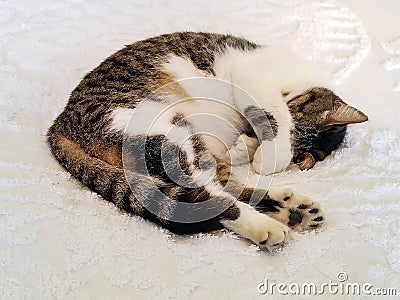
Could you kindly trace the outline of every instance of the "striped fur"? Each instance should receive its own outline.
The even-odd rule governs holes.
[[[294,76],[291,71],[295,62],[290,56],[279,56],[280,52],[267,47],[262,47],[244,39],[221,34],[182,32],[163,35],[134,43],[112,55],[86,76],[73,91],[65,108],[48,131],[48,143],[56,159],[75,177],[121,209],[142,216],[178,234],[207,232],[225,227],[263,247],[273,248],[285,242],[289,227],[300,231],[318,227],[324,222],[320,207],[307,198],[286,189],[275,191],[252,190],[238,183],[231,174],[231,164],[253,161],[253,168],[260,173],[271,173],[286,168],[292,159],[308,166],[310,161],[323,159],[342,142],[346,124],[364,121],[361,113],[338,104],[340,99],[329,90],[312,88],[322,82],[312,68],[303,62],[296,65],[309,75],[306,80]],[[336,122],[341,118],[339,112],[346,112],[346,121]],[[206,79],[211,79],[219,87],[215,90]],[[219,101],[206,101],[197,97],[216,98]],[[183,80],[189,77],[198,81]],[[257,203],[255,208],[249,203]]]

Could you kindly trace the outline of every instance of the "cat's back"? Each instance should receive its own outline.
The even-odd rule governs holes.
[[[158,36],[139,41],[127,46],[108,57],[97,67],[86,75],[72,92],[64,111],[57,117],[50,131],[60,131],[82,145],[96,137],[108,143],[113,143],[117,133],[109,132],[110,121],[109,114],[117,108],[135,108],[147,95],[175,79],[162,68],[171,56],[183,57],[200,70],[211,75],[214,75],[214,59],[228,47],[244,51],[255,49],[257,45],[245,39],[230,35],[199,32],[178,32]]]
[[[70,100],[74,101],[82,98],[81,95],[83,91],[86,97],[91,96],[97,98],[111,97],[112,101],[118,101],[119,98],[123,99],[127,92],[130,96],[145,97],[155,89],[164,80],[166,76],[163,72],[161,66],[166,63],[170,55],[175,55],[189,60],[200,70],[213,75],[214,59],[216,55],[222,52],[228,47],[234,48],[240,50],[246,50],[255,49],[257,45],[245,39],[228,35],[199,32],[178,32],[176,33],[166,34],[139,41],[127,46],[113,54],[104,61],[96,68],[84,77],[82,81],[72,93]]]

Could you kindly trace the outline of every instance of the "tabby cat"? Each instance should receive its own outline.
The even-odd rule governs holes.
[[[316,162],[322,160],[341,144],[345,136],[347,124],[365,122],[368,116],[348,105],[329,89],[324,76],[311,64],[279,49],[258,45],[242,38],[226,35],[207,33],[181,32],[159,36],[134,43],[113,54],[87,75],[73,91],[65,108],[48,131],[48,143],[55,157],[73,176],[121,209],[152,221],[177,234],[205,232],[226,228],[264,248],[272,249],[284,244],[290,229],[300,231],[317,228],[323,224],[324,218],[319,205],[287,188],[251,188],[239,182],[232,172],[232,165],[247,164],[257,173],[267,175],[283,170],[293,163],[297,163],[301,169],[311,168]]]

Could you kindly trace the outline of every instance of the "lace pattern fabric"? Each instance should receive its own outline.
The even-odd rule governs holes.
[[[65,1],[21,1],[0,2],[0,135],[2,143],[0,161],[0,299],[203,299],[210,296],[237,299],[254,299],[258,294],[256,286],[266,278],[279,282],[324,282],[335,277],[339,271],[346,271],[351,282],[368,282],[377,287],[396,287],[400,279],[399,197],[400,193],[400,126],[392,122],[392,130],[384,130],[384,119],[393,120],[400,105],[397,86],[400,75],[398,65],[398,40],[382,29],[381,35],[369,36],[367,28],[375,21],[365,18],[365,9],[393,12],[400,6],[389,0],[386,5],[368,3],[362,9],[350,1],[303,1],[299,0],[231,1],[213,2],[213,8],[203,1],[172,1],[131,2],[69,0]],[[231,33],[245,36],[260,43],[283,44],[315,60],[334,75],[344,96],[353,97],[358,106],[374,117],[371,122],[350,129],[345,146],[313,169],[306,172],[288,171],[275,177],[274,184],[287,185],[319,201],[327,214],[327,226],[319,233],[293,234],[288,246],[279,253],[260,252],[257,247],[224,230],[213,234],[177,237],[139,218],[122,213],[70,177],[53,159],[45,143],[45,132],[65,104],[68,95],[82,76],[115,50],[138,39],[162,33],[188,29]],[[368,97],[364,80],[357,71],[373,70],[378,78],[372,96],[382,93],[386,97],[376,104]],[[387,18],[388,25],[397,22],[393,19]],[[380,46],[371,54],[371,46]]]

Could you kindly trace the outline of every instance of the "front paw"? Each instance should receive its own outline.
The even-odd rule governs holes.
[[[253,168],[255,172],[261,175],[269,175],[274,173],[279,172],[287,168],[291,161],[290,149],[282,149],[277,152],[275,141],[264,141],[258,148],[254,156],[253,164]]]
[[[274,157],[275,149],[274,145],[270,145],[266,146],[264,142],[263,144],[259,146],[254,155],[254,157],[252,165],[254,170],[257,174],[264,175],[269,175],[274,173],[275,171],[275,161]]]

